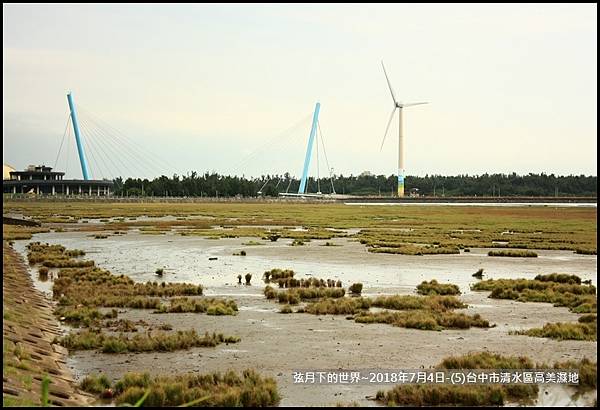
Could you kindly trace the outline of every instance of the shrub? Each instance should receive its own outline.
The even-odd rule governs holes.
[[[476,278],[481,279],[483,276],[484,269],[482,268],[481,268],[477,270],[477,272],[472,275],[472,276]]]
[[[252,275],[249,273],[248,273],[245,275],[246,285],[250,285],[250,283]]]

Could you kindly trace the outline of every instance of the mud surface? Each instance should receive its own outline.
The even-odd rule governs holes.
[[[252,369],[276,378],[284,406],[332,405],[354,401],[362,405],[375,405],[365,397],[374,397],[378,389],[389,389],[394,385],[301,385],[293,383],[292,370],[342,369],[347,370],[370,369],[398,370],[434,366],[447,356],[485,350],[506,355],[525,355],[537,362],[552,363],[569,359],[597,358],[597,342],[565,341],[507,335],[509,330],[543,326],[546,322],[577,321],[578,315],[546,303],[525,303],[487,298],[489,292],[470,292],[469,285],[477,280],[471,276],[478,268],[484,268],[484,278],[532,278],[536,275],[556,272],[576,274],[596,284],[596,256],[578,255],[568,251],[538,251],[539,258],[488,258],[486,249],[471,249],[470,253],[455,255],[407,256],[368,253],[364,245],[341,238],[329,240],[343,246],[326,247],[323,241],[313,240],[304,246],[292,247],[287,239],[259,246],[243,246],[248,238],[211,240],[198,237],[184,237],[170,233],[163,235],[146,235],[131,231],[125,235],[96,240],[81,232],[35,234],[32,240],[60,244],[70,248],[83,249],[96,264],[117,274],[126,274],[140,282],[160,280],[153,272],[159,267],[165,267],[165,281],[200,283],[205,286],[205,294],[226,296],[234,299],[240,308],[238,316],[209,316],[202,314],[153,314],[147,310],[123,310],[119,317],[135,320],[142,319],[151,324],[170,323],[174,330],[195,328],[198,332],[220,332],[241,337],[241,343],[167,353],[121,354],[111,355],[88,351],[72,353],[67,362],[78,378],[93,372],[104,371],[109,377],[116,378],[128,371],[149,371],[154,374]],[[383,324],[358,324],[341,316],[317,316],[306,314],[279,314],[279,304],[264,299],[262,273],[271,268],[292,268],[300,279],[310,275],[321,278],[341,279],[345,288],[355,281],[364,283],[363,295],[390,294],[411,294],[421,281],[434,279],[459,285],[463,294],[460,298],[470,306],[464,313],[479,314],[498,326],[490,329],[449,330],[438,332],[399,328]],[[549,394],[543,394],[539,403],[573,405],[567,394],[552,389]],[[252,286],[237,285],[237,274],[253,273]],[[15,241],[15,248],[23,252],[28,241]],[[232,256],[243,249],[249,256]],[[50,281],[37,286],[50,290]]]

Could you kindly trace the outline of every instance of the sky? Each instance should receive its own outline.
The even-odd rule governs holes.
[[[430,103],[404,109],[405,166],[407,175],[509,173],[597,174],[597,4],[168,4],[92,5],[3,4],[3,161],[20,170],[30,164],[46,164],[67,172],[67,177],[82,178],[73,133],[67,125],[69,114],[66,95],[71,90],[82,124],[81,133],[93,178],[135,177],[212,172],[250,177],[278,173],[301,175],[315,102],[321,102],[319,124],[321,133],[312,156],[310,175],[373,173],[391,175],[398,170],[398,123],[395,117],[382,149],[382,139],[393,105],[381,64],[383,59],[396,95],[401,102],[426,101]]]

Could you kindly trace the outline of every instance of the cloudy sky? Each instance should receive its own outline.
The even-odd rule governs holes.
[[[194,170],[251,176],[285,172],[300,175],[315,102],[321,102],[320,124],[329,167],[337,174],[357,174],[365,170],[388,175],[397,172],[398,124],[394,121],[382,151],[379,146],[393,105],[380,64],[383,59],[397,96],[402,102],[427,101],[431,104],[404,110],[407,175],[509,173],[597,174],[597,4],[461,5],[417,4],[349,5],[33,5],[3,4],[3,161],[18,168],[41,163],[67,170],[69,176],[82,177],[72,132],[64,133],[68,118],[67,91],[72,91],[81,116],[92,176],[97,177],[170,175]],[[320,176],[329,172],[319,143]],[[316,150],[310,174],[317,174]]]

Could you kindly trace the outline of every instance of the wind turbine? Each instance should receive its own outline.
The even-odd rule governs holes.
[[[405,175],[404,160],[404,151],[403,128],[403,108],[416,105],[427,104],[428,102],[407,103],[405,104],[397,101],[389,79],[386,72],[384,64],[382,59],[382,66],[393,101],[394,107],[391,113],[384,135],[380,149],[382,149],[391,123],[394,115],[397,109],[399,110],[399,143],[398,166],[398,188],[397,192],[399,197],[404,197],[404,179]]]

